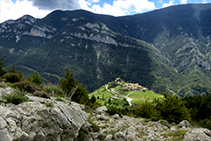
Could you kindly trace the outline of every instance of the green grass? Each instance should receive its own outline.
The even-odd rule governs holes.
[[[98,103],[101,103],[99,104],[104,105],[107,100],[112,96],[114,95],[110,92],[108,91],[107,91],[105,86],[102,86],[102,87],[93,92],[94,93],[89,94],[89,98],[91,98],[93,94],[96,98]]]
[[[211,53],[211,52],[208,52],[206,55],[207,58]]]
[[[122,91],[122,87],[123,88],[120,84],[122,83],[118,83],[118,85],[107,90],[105,85],[94,91],[93,93],[89,94],[90,100],[93,95],[94,95],[98,103],[102,105],[113,106],[117,108],[119,108],[128,107],[129,105],[127,101],[125,99],[124,101],[125,97],[126,96],[130,93],[131,93],[128,97],[133,99],[132,101],[136,106],[137,104],[139,105],[143,103],[147,100],[150,102],[152,102],[155,98],[159,98],[164,96],[158,94],[151,91],[145,91],[147,92],[140,91],[136,90],[138,91],[127,90],[129,91]],[[118,95],[117,98],[111,97],[115,95]],[[113,91],[116,93],[114,94],[111,92],[109,91]]]
[[[133,99],[132,103],[133,102],[137,104],[141,104],[144,103],[146,99],[149,99],[149,102],[152,102],[155,98],[159,98],[162,97],[162,96],[158,94],[151,91],[141,92],[137,92],[139,91],[135,92],[134,92],[129,95],[129,97]]]
[[[26,96],[25,97],[26,93],[19,90],[16,90],[14,91],[10,94],[4,94],[0,97],[3,99],[3,102],[8,103],[12,103],[16,105],[17,105],[24,102],[28,102],[29,101],[27,97]]]
[[[167,133],[163,134],[163,135],[165,138],[170,137],[172,138],[168,139],[166,140],[168,141],[183,141],[185,133],[186,133],[191,129],[181,129],[179,130],[174,131]]]
[[[126,96],[127,95],[131,92],[133,91],[131,90],[127,91],[118,91],[118,93]]]

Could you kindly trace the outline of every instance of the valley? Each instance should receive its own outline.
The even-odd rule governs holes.
[[[64,11],[58,10],[54,11],[42,19],[37,19],[29,15],[26,15],[16,20],[10,20],[0,24],[0,57],[3,57],[6,66],[10,66],[14,63],[18,71],[22,71],[26,77],[36,71],[42,74],[43,80],[47,83],[57,84],[59,80],[64,74],[64,69],[69,68],[79,82],[86,86],[90,93],[101,87],[103,85],[119,77],[131,83],[139,83],[140,85],[148,88],[156,93],[168,92],[172,94],[176,94],[182,97],[200,95],[205,95],[211,91],[211,73],[210,75],[211,58],[210,15],[211,4],[188,4],[186,5],[179,5],[152,11],[147,13],[118,17],[96,14],[84,10]]]

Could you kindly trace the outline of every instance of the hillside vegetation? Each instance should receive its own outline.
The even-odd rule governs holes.
[[[44,82],[57,84],[61,78],[65,75],[65,69],[67,68],[74,74],[75,78],[85,86],[90,93],[107,83],[119,77],[132,83],[137,83],[152,90],[157,93],[168,92],[172,94],[176,94],[182,97],[194,95],[203,95],[211,91],[211,77],[210,73],[211,67],[211,56],[210,15],[211,4],[189,4],[187,5],[179,5],[161,9],[141,14],[119,17],[114,17],[106,15],[101,15],[82,10],[66,11],[56,10],[41,19],[37,19],[27,15],[15,20],[11,20],[0,24],[0,57],[4,57],[5,65],[11,67],[14,62],[17,71],[22,71],[24,78],[36,71],[40,73]]]
[[[14,64],[12,68],[8,68],[8,72],[4,68],[4,63],[2,58],[0,64],[1,67],[0,70],[1,73],[0,80],[6,83],[0,83],[0,87],[6,87],[9,85],[15,89],[15,91],[9,95],[2,95],[1,98],[0,103],[12,103],[17,105],[23,102],[28,102],[28,98],[26,96],[27,93],[40,97],[47,99],[53,96],[56,97],[56,101],[63,101],[64,98],[68,100],[74,101],[89,106],[88,110],[104,105],[108,106],[108,113],[112,115],[119,114],[120,116],[125,115],[147,118],[151,120],[156,120],[164,119],[170,122],[178,123],[183,120],[191,121],[204,127],[210,128],[210,103],[209,105],[210,93],[205,96],[189,97],[182,99],[176,95],[170,95],[167,93],[163,93],[160,95],[148,90],[148,89],[137,84],[129,83],[124,81],[119,78],[112,82],[109,82],[107,85],[103,86],[97,91],[89,95],[85,88],[79,82],[74,79],[73,74],[67,68],[65,77],[61,79],[59,85],[52,85],[43,83],[41,75],[35,71],[32,76],[28,76],[25,80],[22,76],[23,76],[22,72],[16,72]],[[52,107],[54,103],[45,103],[47,107]],[[133,98],[130,105],[127,100]]]
[[[120,108],[130,107],[133,105],[139,105],[145,103],[146,99],[147,100],[150,102],[151,102],[155,99],[162,98],[163,96],[152,91],[148,90],[149,89],[142,86],[137,83],[129,83],[119,78],[116,78],[116,80],[108,83],[91,93],[89,95],[90,98],[94,96],[96,99],[96,101],[103,105],[112,106],[114,106]]]

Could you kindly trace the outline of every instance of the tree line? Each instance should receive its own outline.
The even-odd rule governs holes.
[[[4,80],[6,82],[12,83],[12,86],[21,90],[21,91],[25,91],[30,92],[36,95],[42,95],[42,97],[49,97],[49,93],[47,93],[48,91],[51,92],[53,91],[49,90],[46,90],[47,89],[44,84],[41,76],[37,71],[33,72],[33,74],[25,79],[23,77],[23,73],[21,72],[17,72],[15,69],[15,67],[13,63],[12,68],[8,67],[7,66],[8,71],[5,70],[4,65],[3,58],[0,58],[0,78]],[[74,74],[70,72],[71,71],[67,68],[65,69],[66,73],[64,78],[60,79],[59,84],[57,90],[54,91],[61,94],[59,95],[62,95],[69,98],[73,101],[83,104],[89,104],[90,102],[88,95],[88,92],[85,87],[76,80],[74,78]],[[43,91],[47,91],[46,93]]]
[[[170,95],[167,93],[162,93],[163,97],[164,98],[156,99],[152,102],[150,102],[146,99],[144,104],[138,106],[122,108],[117,108],[113,106],[108,106],[108,113],[113,114],[118,114],[122,115],[123,114],[138,117],[142,117],[147,118],[153,120],[157,120],[164,119],[170,122],[178,123],[183,120],[187,120],[197,125],[211,129],[211,93],[201,96],[192,96],[181,98],[176,95]],[[3,58],[0,58],[0,80],[2,81],[9,82],[14,87],[24,91],[32,93],[37,96],[40,96],[46,98],[50,98],[49,94],[53,94],[58,96],[62,96],[78,103],[88,105],[92,107],[100,106],[100,104],[96,102],[96,99],[93,95],[89,100],[88,92],[85,87],[81,85],[78,81],[74,79],[74,74],[70,72],[68,68],[65,69],[66,73],[64,77],[60,79],[58,86],[54,87],[48,87],[43,83],[41,75],[36,71],[30,76],[24,79],[22,72],[17,72],[15,69],[14,63],[12,67],[13,68],[7,67],[8,71],[4,68]]]

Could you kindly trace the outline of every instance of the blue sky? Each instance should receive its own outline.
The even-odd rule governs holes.
[[[19,18],[24,15],[28,14],[36,18],[42,18],[54,10],[60,9],[63,10],[71,10],[82,9],[90,11],[96,13],[117,16],[122,16],[129,15],[146,12],[174,5],[182,4],[195,3],[211,3],[211,0],[0,0],[0,22],[3,22],[10,19],[15,19]]]

